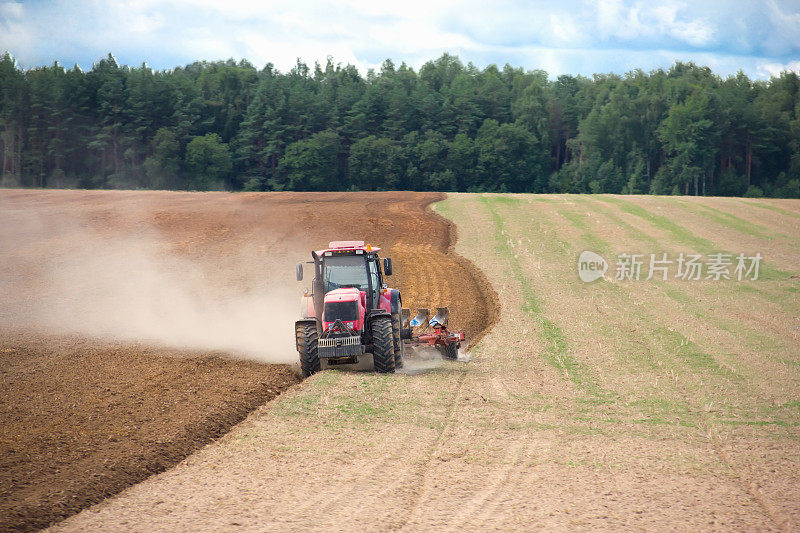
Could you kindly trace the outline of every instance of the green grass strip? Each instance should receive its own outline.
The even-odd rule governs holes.
[[[495,203],[506,203],[482,196],[479,199],[484,203],[494,222],[495,245],[498,253],[508,259],[513,274],[520,287],[523,301],[522,311],[533,318],[538,326],[537,335],[543,348],[543,354],[545,361],[558,370],[563,371],[571,382],[579,388],[598,399],[610,401],[614,395],[602,389],[590,375],[589,371],[569,353],[568,342],[562,330],[544,315],[541,302],[536,295],[530,282],[510,248],[506,239],[504,221],[495,208]]]
[[[679,332],[668,328],[663,327],[655,329],[651,332],[651,336],[657,341],[661,343],[667,353],[674,354],[688,366],[698,369],[707,369],[730,378],[742,381],[743,377],[733,370],[718,363],[712,355],[704,351],[692,341]]]
[[[617,205],[622,211],[632,214],[666,231],[672,235],[674,239],[687,245],[691,246],[697,251],[703,253],[714,253],[718,251],[715,246],[711,241],[697,236],[687,229],[674,222],[669,218],[652,212],[643,207],[626,200],[610,196],[598,196],[597,199],[601,201]]]
[[[704,254],[720,253],[736,255],[716,247],[711,241],[695,235],[688,229],[674,222],[668,217],[654,213],[632,202],[611,196],[596,196],[599,200],[616,205],[623,211],[636,216],[670,233],[675,240],[694,249],[694,251]],[[757,281],[782,280],[788,279],[793,273],[775,268],[764,259],[761,259],[759,276]]]
[[[724,226],[735,230],[741,233],[763,239],[770,240],[774,239],[775,235],[770,235],[768,229],[760,225],[751,222],[716,208],[696,202],[688,202],[675,200],[676,203],[688,211],[693,211]],[[783,235],[777,235],[778,236],[783,237]]]
[[[581,237],[588,246],[598,253],[606,253],[610,251],[610,247],[607,242],[597,236],[590,228],[586,220],[587,215],[564,209],[559,208],[558,212],[574,225],[577,229],[581,231]]]
[[[787,216],[795,218],[800,218],[800,214],[795,212],[778,207],[770,204],[748,199],[740,199],[739,200],[744,204],[748,206],[754,206],[763,209],[768,210]]]
[[[593,201],[594,199],[584,195],[574,196],[577,201],[588,207],[595,212],[601,213],[613,222],[618,226],[624,228],[629,235],[635,239],[652,244],[659,244],[659,241],[647,234],[639,228],[633,226],[619,217],[610,209],[603,204]]]

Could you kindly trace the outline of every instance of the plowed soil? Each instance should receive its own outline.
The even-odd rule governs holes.
[[[452,225],[425,207],[441,195],[400,193],[241,194],[152,192],[4,191],[0,192],[0,530],[31,530],[49,525],[174,464],[223,433],[253,410],[298,381],[289,365],[261,363],[257,348],[226,350],[226,343],[205,347],[188,332],[186,347],[169,335],[169,319],[162,324],[167,331],[138,338],[137,331],[151,332],[151,326],[117,328],[104,314],[126,311],[126,302],[101,301],[104,307],[91,310],[95,292],[70,293],[71,316],[57,316],[51,311],[65,306],[51,277],[78,251],[91,254],[132,237],[145,237],[167,269],[188,264],[203,281],[203,291],[217,297],[250,295],[277,287],[299,294],[291,264],[308,258],[308,251],[339,239],[365,239],[394,259],[395,273],[389,282],[402,290],[405,307],[451,306],[452,325],[464,329],[469,339],[477,339],[497,318],[499,308],[489,283],[471,264],[450,252],[455,236]],[[114,280],[136,275],[136,264],[113,263]],[[134,287],[133,296],[153,308],[163,304],[148,295],[148,287]],[[93,288],[97,271],[76,276],[74,284]],[[289,349],[267,359],[291,362],[296,355]],[[283,316],[278,327],[290,333],[293,316]],[[180,278],[183,272],[168,272]]]

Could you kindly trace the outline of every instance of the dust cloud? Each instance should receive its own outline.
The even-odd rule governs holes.
[[[436,348],[423,346],[415,346],[407,345],[405,349],[405,357],[404,366],[397,372],[409,375],[416,375],[425,373],[433,370],[439,367],[443,361],[441,354]]]
[[[0,215],[0,328],[23,328],[56,334],[76,334],[95,338],[161,345],[183,349],[221,351],[231,355],[266,362],[293,362],[296,358],[293,335],[293,323],[299,308],[299,292],[288,256],[260,247],[241,245],[206,249],[197,245],[190,254],[175,253],[174,244],[166,241],[157,229],[142,222],[120,225],[112,232],[64,214],[43,216],[18,210],[4,210]]]

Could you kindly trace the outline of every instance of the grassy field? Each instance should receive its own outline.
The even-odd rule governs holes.
[[[785,530],[800,522],[800,219],[799,201],[599,196],[455,194],[435,205],[435,211],[457,223],[456,251],[482,270],[498,294],[502,308],[499,323],[471,350],[471,362],[446,362],[423,374],[383,376],[361,373],[325,372],[312,377],[258,411],[226,437],[178,466],[59,526],[67,531],[95,527],[122,529],[136,509],[149,509],[137,528],[189,529],[199,521],[210,528],[235,524],[256,529],[468,529],[734,529]],[[676,280],[674,264],[668,279],[641,280],[617,281],[614,268],[618,254],[715,254],[763,255],[759,280]],[[586,249],[601,254],[610,264],[606,279],[584,284],[577,275],[578,255]]]
[[[800,278],[800,203],[762,200],[592,196],[543,196],[455,195],[439,206],[439,212],[453,219],[462,230],[458,250],[482,268],[499,289],[503,307],[501,325],[509,328],[506,340],[498,332],[477,349],[479,359],[501,359],[512,374],[541,370],[548,378],[523,382],[517,396],[540,392],[550,414],[537,422],[590,438],[594,466],[617,469],[638,461],[643,475],[658,481],[657,471],[688,472],[712,486],[734,479],[771,518],[771,526],[782,526],[798,514],[800,462],[797,458],[800,417]],[[650,253],[675,259],[680,252],[706,254],[721,252],[764,256],[758,281],[675,279],[675,264],[666,282],[657,276],[649,280],[615,281],[615,258],[622,253],[645,253],[645,270]],[[606,279],[586,284],[577,277],[577,259],[582,250],[596,251],[610,263]],[[530,336],[527,346],[517,351],[511,323]],[[652,457],[644,450],[659,449]],[[527,400],[513,407],[521,411]],[[542,392],[546,382],[553,392]]]
[[[494,245],[495,266],[479,264],[487,272],[511,278],[521,299],[522,324],[535,328],[540,358],[569,380],[590,404],[609,414],[608,421],[651,425],[679,425],[730,434],[735,426],[759,426],[761,435],[792,436],[777,428],[793,428],[800,422],[798,400],[800,341],[798,329],[800,279],[792,278],[800,259],[800,216],[787,208],[779,217],[768,216],[741,200],[713,200],[562,196],[544,197],[460,196],[441,206],[440,211],[456,220],[460,227],[484,228],[482,238]],[[645,282],[649,253],[676,259],[680,252],[706,254],[720,252],[764,255],[759,280],[685,280],[674,278],[675,264],[665,282],[658,275]],[[587,284],[577,278],[577,256],[586,249],[600,253],[611,263],[605,280]],[[643,253],[645,263],[640,281],[615,281],[614,258],[623,253]]]

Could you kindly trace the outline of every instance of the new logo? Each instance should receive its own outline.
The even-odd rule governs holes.
[[[581,280],[587,283],[603,278],[608,268],[608,265],[604,258],[596,253],[588,250],[581,253],[578,260],[578,273]]]

